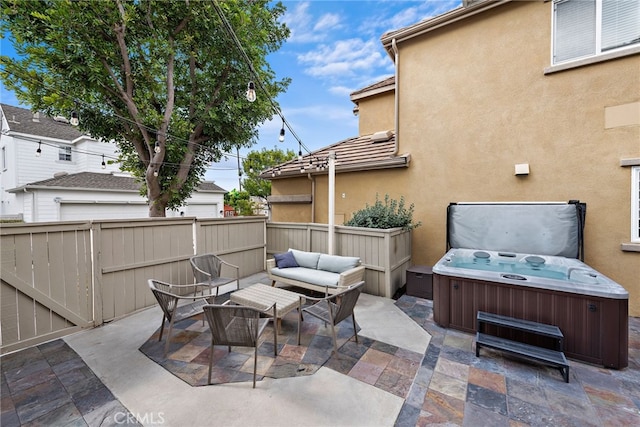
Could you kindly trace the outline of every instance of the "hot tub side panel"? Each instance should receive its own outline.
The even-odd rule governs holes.
[[[612,299],[492,282],[433,274],[434,289],[434,320],[441,326],[471,333],[476,332],[476,313],[482,311],[559,326],[564,336],[564,351],[567,357],[617,369],[628,366],[628,299]],[[509,330],[496,329],[492,332],[503,337],[546,347],[551,344],[543,338],[530,336]]]

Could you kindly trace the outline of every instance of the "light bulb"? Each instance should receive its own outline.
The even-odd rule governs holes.
[[[160,145],[158,141],[156,141],[154,148],[154,152],[156,153],[160,153],[161,149]]]
[[[253,102],[255,101],[257,97],[256,98],[255,86],[253,82],[249,82],[248,85],[246,93],[246,98],[249,102]]]
[[[280,130],[279,139],[278,137],[279,142],[284,142],[285,138],[285,131],[284,127]]]
[[[302,162],[303,159],[302,152],[300,149],[298,156],[298,161]]]
[[[41,148],[41,143],[40,141],[37,149],[36,152],[36,157],[40,157],[42,151]]]
[[[102,155],[102,160],[101,167],[102,169],[106,169],[106,164],[104,159],[104,155]]]
[[[70,123],[73,126],[78,126],[79,124],[79,119],[77,111],[73,111],[71,114]]]
[[[155,169],[153,173],[154,177],[158,177],[158,171],[156,170]]]

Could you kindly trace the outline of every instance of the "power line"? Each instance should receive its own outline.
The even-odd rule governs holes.
[[[287,120],[282,112],[273,100],[273,98],[261,81],[260,77],[256,71],[251,60],[246,53],[234,30],[219,6],[217,0],[213,0],[213,4],[223,24],[223,26],[246,62],[257,83],[266,95],[275,112],[282,120],[284,125],[288,128],[290,133],[303,148],[310,154],[311,152],[302,141]]]

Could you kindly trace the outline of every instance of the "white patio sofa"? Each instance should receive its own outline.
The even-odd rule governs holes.
[[[284,284],[316,291],[322,292],[326,295],[334,294],[344,288],[363,280],[365,269],[358,257],[350,257],[333,255],[289,249],[289,253],[293,255],[296,266],[278,267],[276,258],[285,254],[278,254],[273,258],[267,260],[267,272],[273,286],[278,282]]]

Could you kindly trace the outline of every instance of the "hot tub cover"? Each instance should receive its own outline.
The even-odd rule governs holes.
[[[498,203],[451,203],[448,208],[447,221],[447,240],[449,248],[483,249],[487,250],[569,257],[583,259],[583,233],[586,205],[577,201],[568,202],[546,202],[534,203],[520,202]]]

